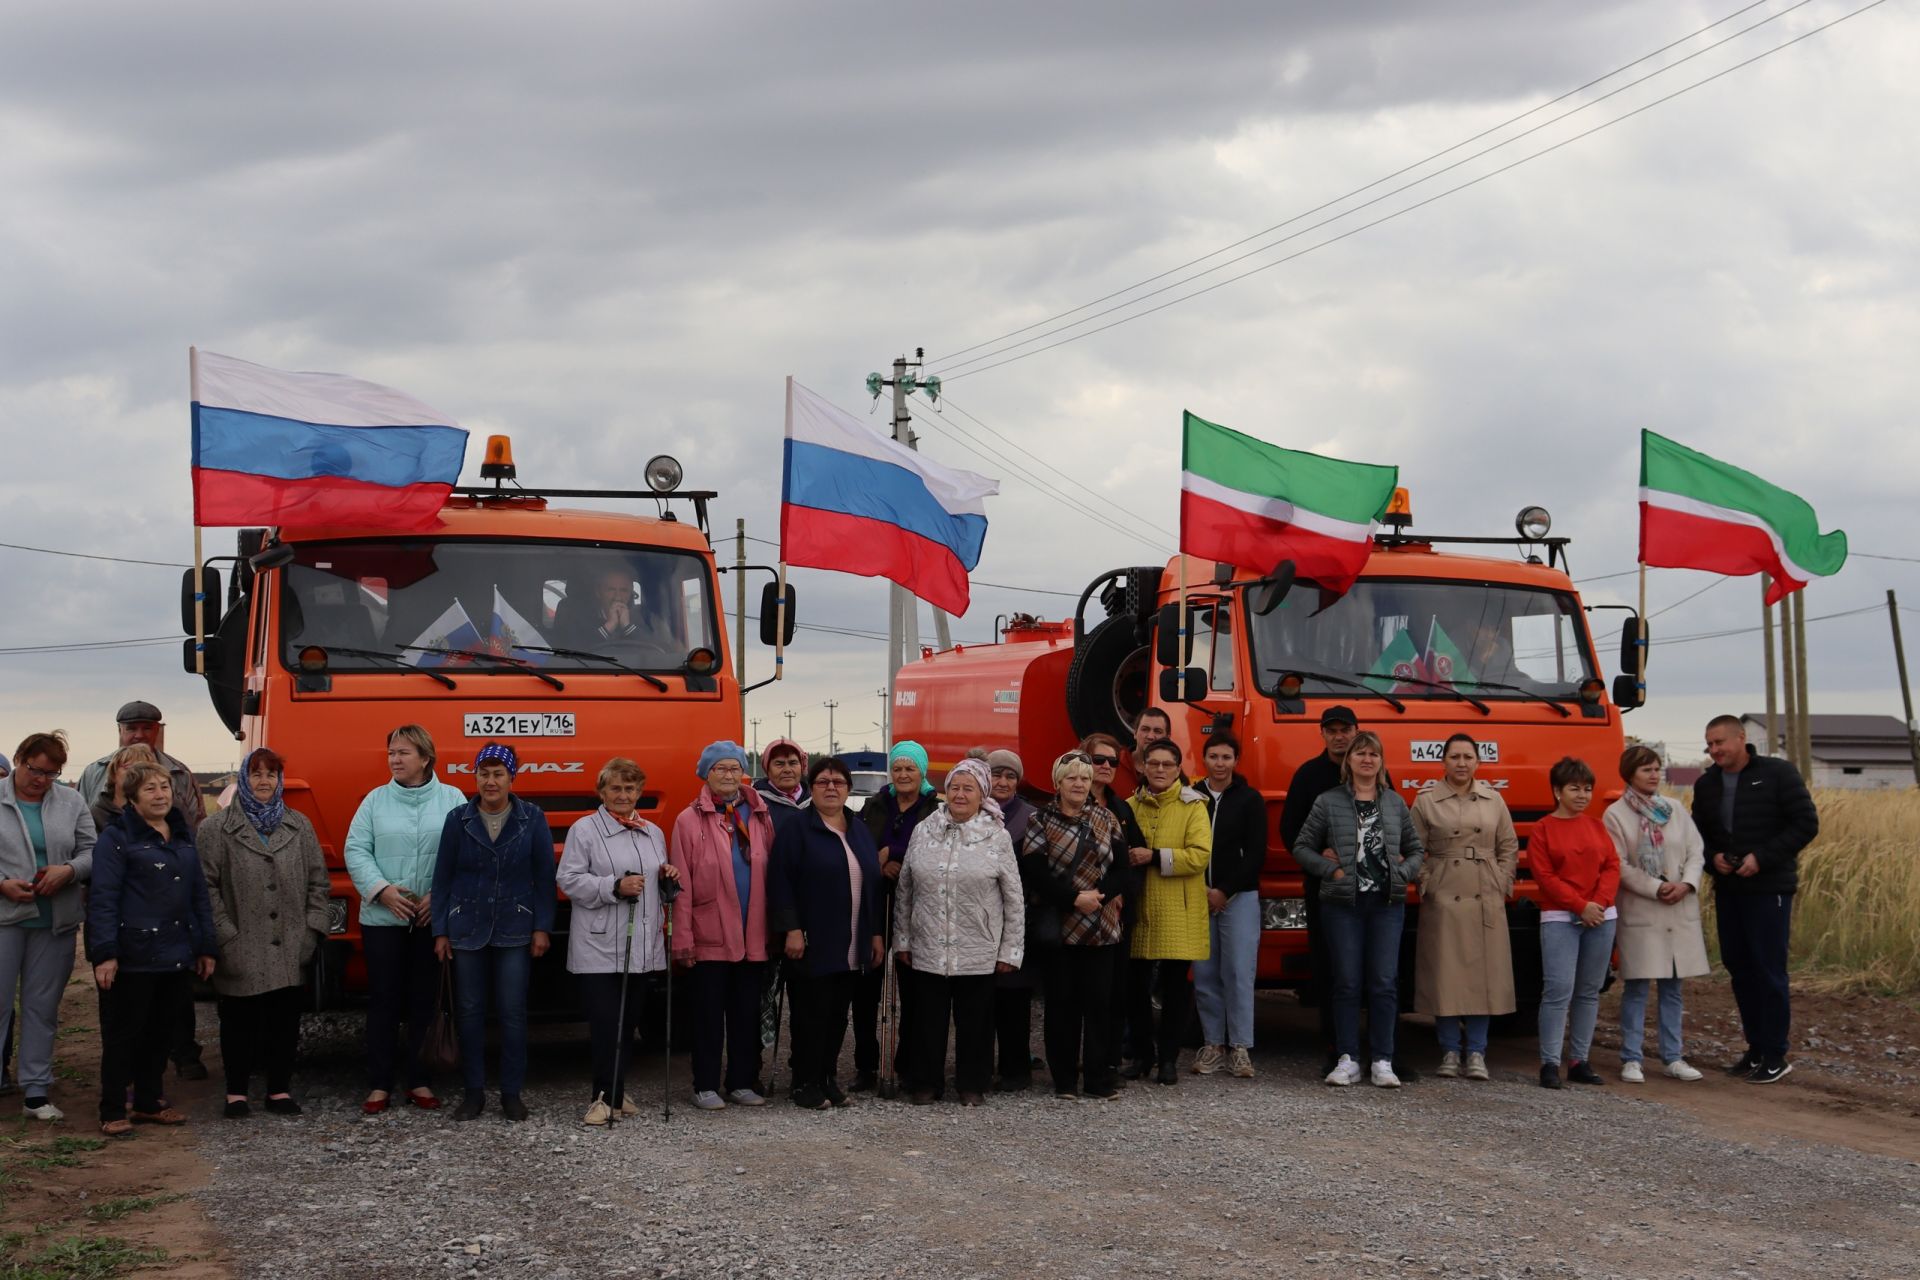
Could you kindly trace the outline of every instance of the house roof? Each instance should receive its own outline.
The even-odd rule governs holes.
[[[1809,718],[1812,755],[1821,762],[1840,767],[1899,767],[1911,762],[1911,748],[1907,728],[1898,718],[1890,715],[1815,714]],[[1767,718],[1763,713],[1748,713],[1741,718],[1766,736]]]

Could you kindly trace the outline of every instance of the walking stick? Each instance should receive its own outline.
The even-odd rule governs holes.
[[[620,1100],[611,1110],[606,1124],[609,1131],[618,1124],[624,1099],[623,1076],[623,1058],[630,1032],[624,1018],[630,972],[635,920],[639,900],[637,896],[630,900],[626,917],[625,940],[621,966],[621,983],[616,1026],[616,1040],[611,1087]]]
[[[896,989],[898,979],[892,939],[891,916],[889,912],[884,946],[883,971],[883,982],[879,1015],[881,1028],[881,1058],[876,1092],[882,1099],[892,1099],[898,1096],[898,1086],[894,1070],[894,1061],[896,1053],[897,1025],[895,1014]]]
[[[663,1073],[663,1122],[671,1121],[672,999],[672,977],[674,966],[672,947],[674,915],[673,903],[682,890],[678,879],[669,879],[662,875],[659,880],[659,890],[664,909],[664,931],[668,956],[665,996],[665,1063]]]
[[[771,1044],[772,1058],[769,1067],[766,1091],[769,1097],[776,1093],[779,1063],[780,1027],[784,1010],[786,987],[784,961],[777,958],[773,961],[773,983],[770,994],[773,998],[773,1035]],[[763,1034],[762,1045],[766,1048],[766,1042]]]

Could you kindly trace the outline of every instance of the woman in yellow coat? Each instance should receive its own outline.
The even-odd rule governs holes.
[[[1162,738],[1143,750],[1140,761],[1146,782],[1129,802],[1146,840],[1146,849],[1133,855],[1136,866],[1145,868],[1143,898],[1131,945],[1133,972],[1129,981],[1132,1079],[1144,1074],[1148,1062],[1158,1063],[1156,1079],[1163,1085],[1176,1085],[1179,1046],[1191,1013],[1190,962],[1209,958],[1209,914],[1205,874],[1211,858],[1211,822],[1204,800],[1185,785],[1180,773],[1181,753],[1177,743]],[[1152,966],[1160,960],[1158,991],[1160,1006],[1158,1035],[1154,1026]]]

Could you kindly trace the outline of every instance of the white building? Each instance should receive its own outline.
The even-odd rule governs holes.
[[[1815,769],[1809,782],[1814,787],[1860,789],[1896,789],[1915,785],[1909,734],[1906,727],[1897,717],[1880,715],[1817,714],[1810,717],[1811,750]],[[1767,717],[1762,713],[1748,713],[1741,718],[1750,744],[1763,754],[1779,754],[1779,746],[1767,731]]]

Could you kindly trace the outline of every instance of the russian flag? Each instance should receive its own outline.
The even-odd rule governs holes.
[[[970,603],[969,571],[978,564],[987,528],[984,498],[998,493],[998,480],[939,465],[870,428],[788,377],[782,520],[783,558],[788,564],[887,578],[951,615],[964,615]]]
[[[195,523],[201,526],[340,524],[411,530],[432,528],[461,470],[468,434],[445,415],[393,388],[338,374],[281,371],[211,352],[193,352],[192,470]]]

